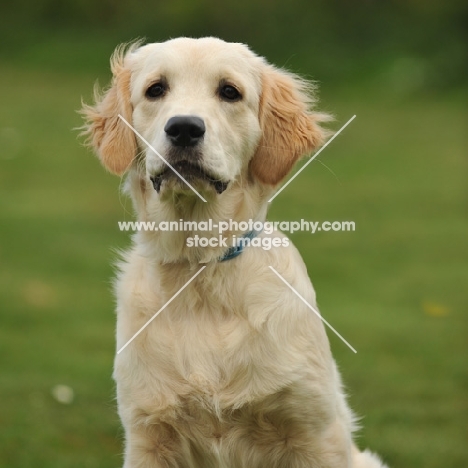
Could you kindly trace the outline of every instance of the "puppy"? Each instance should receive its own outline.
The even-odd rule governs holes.
[[[322,322],[282,281],[269,267],[273,267],[309,304],[316,308],[315,294],[298,251],[281,233],[250,232],[260,240],[281,236],[281,246],[267,250],[253,246],[240,249],[218,245],[204,247],[187,242],[197,235],[219,237],[215,226],[207,232],[193,223],[188,231],[147,230],[134,233],[132,247],[123,257],[115,287],[117,302],[117,350],[114,372],[119,412],[126,433],[124,468],[384,468],[382,462],[370,452],[358,452],[351,438],[356,425],[346,401]],[[95,104],[83,107],[86,134],[105,168],[118,175],[128,173],[127,183],[139,222],[190,222],[265,221],[268,199],[298,159],[321,145],[328,135],[320,125],[328,116],[310,110],[313,103],[309,85],[295,75],[271,66],[244,45],[211,38],[195,39],[181,38],[159,43],[118,48],[111,59],[113,82],[105,94],[96,93]],[[230,242],[246,234],[234,228],[223,233]]]

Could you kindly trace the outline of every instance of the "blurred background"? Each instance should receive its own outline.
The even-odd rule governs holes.
[[[468,4],[465,0],[321,1],[238,0],[229,4],[212,0],[135,1],[49,0],[19,0],[1,3],[0,29],[0,468],[121,467],[122,433],[116,412],[111,374],[114,349],[114,317],[111,285],[116,250],[129,245],[129,234],[118,232],[117,221],[133,219],[130,202],[118,192],[122,181],[106,173],[78,138],[80,100],[90,101],[96,78],[103,86],[109,81],[108,58],[117,44],[142,36],[152,42],[179,36],[214,36],[245,43],[273,63],[319,82],[320,108],[335,115],[334,129],[338,129],[355,113],[358,118],[272,203],[271,220],[356,221],[356,232],[298,233],[291,237],[303,255],[316,290],[322,313],[359,352],[355,355],[331,333],[330,341],[348,389],[351,406],[363,417],[357,444],[379,452],[391,468],[467,468],[468,458],[466,423],[468,414],[467,385],[467,202]]]

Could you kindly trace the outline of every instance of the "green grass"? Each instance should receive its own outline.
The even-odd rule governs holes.
[[[358,445],[378,451],[392,467],[461,468],[468,466],[465,428],[467,413],[466,395],[467,255],[466,184],[467,164],[464,134],[466,94],[460,91],[440,96],[407,97],[390,93],[378,84],[370,88],[325,89],[322,105],[337,115],[336,129],[354,113],[359,117],[319,157],[336,175],[318,162],[313,163],[275,200],[270,219],[355,220],[356,233],[294,234],[293,239],[306,261],[323,314],[358,350],[357,356],[331,334],[332,347],[347,384],[351,405],[364,419]],[[105,173],[91,154],[81,147],[72,128],[81,125],[77,110],[82,96],[90,97],[95,75],[21,68],[13,65],[2,67],[0,78],[0,239],[0,356],[0,468],[118,467],[120,462],[122,432],[116,414],[111,376],[114,347],[114,315],[110,283],[115,249],[129,244],[128,234],[117,231],[117,220],[131,219],[130,203],[118,194],[119,180]],[[76,397],[71,405],[60,405],[50,393],[57,383],[72,386]]]

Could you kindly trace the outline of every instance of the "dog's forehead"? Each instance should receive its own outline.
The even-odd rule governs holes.
[[[246,45],[239,43],[230,43],[214,38],[193,39],[189,38],[179,38],[164,42],[144,45],[135,51],[130,58],[132,68],[146,75],[153,73],[180,75],[202,76],[208,74],[212,76],[234,73],[254,78],[260,74],[260,70],[263,60],[249,49]]]

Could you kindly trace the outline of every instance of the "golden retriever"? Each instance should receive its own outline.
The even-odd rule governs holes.
[[[215,227],[208,233],[195,227],[190,231],[142,231],[135,233],[131,249],[124,256],[115,286],[117,301],[117,349],[114,376],[117,386],[118,411],[125,429],[125,468],[383,468],[383,463],[371,452],[360,452],[352,442],[355,420],[348,406],[322,321],[268,267],[272,267],[315,308],[315,294],[299,252],[288,241],[270,250],[248,246],[237,257],[225,262],[226,246],[189,246],[187,240],[197,234],[218,236]],[[307,83],[291,73],[274,67],[241,44],[225,42],[215,38],[179,38],[167,42],[118,48],[111,59],[113,82],[105,94],[96,93],[95,104],[83,106],[89,140],[107,170],[119,175],[128,172],[127,183],[139,221],[198,221],[248,220],[265,221],[268,199],[299,158],[321,145],[328,135],[320,125],[328,116],[310,110],[315,100]],[[243,233],[231,229],[224,234],[229,240]],[[157,312],[161,312],[138,336],[134,336]],[[284,235],[259,233],[259,239]]]

